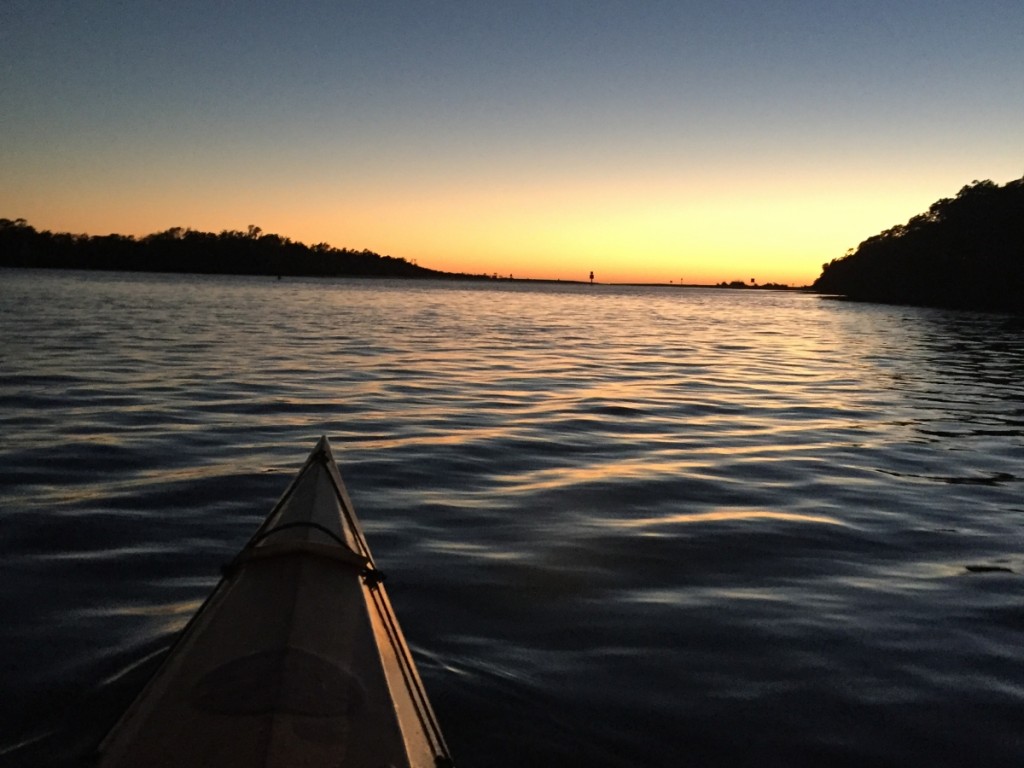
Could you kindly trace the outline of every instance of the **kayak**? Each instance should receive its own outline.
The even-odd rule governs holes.
[[[224,570],[224,577],[181,633],[158,670],[99,745],[97,758],[99,766],[340,766],[346,768],[437,768],[453,765],[434,714],[347,493],[326,437],[322,437],[291,484],[252,538]]]

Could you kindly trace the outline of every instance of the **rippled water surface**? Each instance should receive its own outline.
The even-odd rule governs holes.
[[[255,530],[321,433],[328,433],[452,749],[461,766],[1024,765],[1024,347],[1021,323],[1008,317],[841,303],[790,293],[598,286],[291,280],[14,271],[0,271],[0,688],[0,763],[73,765],[81,761],[218,579],[219,569]]]

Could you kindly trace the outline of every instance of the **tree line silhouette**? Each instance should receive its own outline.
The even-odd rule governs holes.
[[[368,250],[337,249],[324,242],[311,246],[275,234],[268,234],[251,224],[247,231],[225,230],[217,234],[176,227],[140,238],[116,234],[95,236],[38,231],[23,220],[2,218],[0,222],[0,266],[14,267],[190,273],[293,276],[344,276],[482,279],[486,276],[451,273],[421,267],[404,259],[381,255]]]
[[[1024,177],[1001,187],[988,179],[964,186],[954,198],[939,199],[927,211],[865,240],[843,257],[822,265],[822,272],[811,288],[857,300],[962,308],[1024,312]],[[0,218],[0,266],[13,267],[288,276],[343,276],[486,279],[491,276],[442,272],[367,250],[337,249],[323,242],[310,246],[250,225],[246,231],[226,230],[216,234],[178,226],[140,238],[116,234],[101,236],[38,231],[23,219]],[[741,287],[743,281],[736,281],[728,287]]]
[[[815,290],[858,300],[955,308],[1024,312],[1024,178],[1000,186],[990,180],[976,181],[962,188],[954,198],[943,198],[932,204],[928,211],[865,240],[843,257],[822,265],[822,273],[812,286]]]

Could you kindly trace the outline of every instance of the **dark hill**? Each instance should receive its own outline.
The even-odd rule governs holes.
[[[823,265],[823,271],[812,287],[819,292],[840,295],[856,300],[969,309],[1024,312],[1024,178],[1000,186],[991,181],[976,181],[962,188],[955,198],[944,198],[934,203],[927,211],[868,239],[844,257]]]
[[[225,231],[216,234],[181,228],[173,228],[138,239],[124,235],[93,236],[37,231],[23,219],[0,219],[0,266],[13,267],[221,274],[297,276],[333,276],[467,278],[476,276],[447,273],[420,267],[403,259],[380,255],[367,250],[358,251],[334,248],[325,243],[309,246],[275,234],[264,234],[258,227],[250,226],[247,232]]]

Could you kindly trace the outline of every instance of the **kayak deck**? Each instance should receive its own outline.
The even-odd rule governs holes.
[[[183,631],[160,668],[99,746],[99,766],[320,766],[420,768],[452,765],[450,756],[339,473],[326,437],[321,438],[299,473],[254,536],[225,571],[224,578]]]

